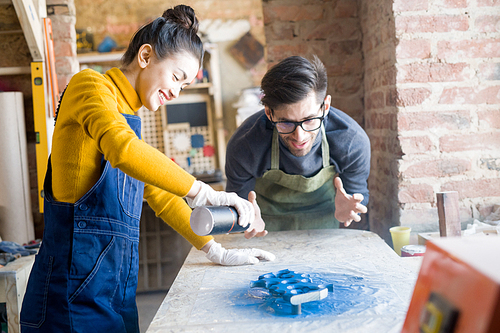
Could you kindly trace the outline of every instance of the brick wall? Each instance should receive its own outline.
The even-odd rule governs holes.
[[[398,138],[396,96],[395,86],[396,82],[395,61],[396,63],[395,47],[397,43],[395,36],[394,23],[394,16],[392,10],[393,0],[379,0],[377,1],[360,1],[360,9],[361,25],[363,33],[364,75],[364,85],[365,129],[370,138],[372,151],[371,170],[369,181],[370,199],[368,207],[369,211],[370,229],[388,240],[388,225],[397,224],[399,219],[398,194],[398,162],[402,154]],[[408,99],[418,104],[420,91],[408,91]]]
[[[76,57],[76,32],[75,28],[76,18],[76,14],[74,0],[46,0],[47,10],[47,17],[51,19],[52,23],[54,43],[54,50],[56,62],[56,70],[58,81],[59,91],[62,92],[73,75],[79,71],[79,64]]]
[[[107,35],[116,40],[119,46],[127,46],[132,35],[138,28],[149,20],[158,17],[165,10],[179,4],[189,5],[194,9],[199,20],[214,19],[227,20],[250,19],[255,21],[261,19],[260,8],[260,0],[241,0],[237,1],[219,0],[189,0],[185,1],[169,0],[150,0],[146,2],[131,0],[120,0],[118,7],[115,1],[74,0],[78,17],[77,28],[90,28],[97,45]],[[263,25],[252,23],[251,34],[262,43],[265,43]]]
[[[146,2],[133,0],[119,0],[120,6],[111,1],[75,0],[75,4],[77,11],[77,19],[76,28],[85,29],[93,34],[94,40],[94,52],[104,37],[109,36],[117,42],[119,48],[125,48],[133,34],[140,26],[157,17],[165,10],[181,3],[193,7],[200,22],[199,34],[204,34],[206,40],[218,44],[220,64],[223,78],[221,84],[222,102],[224,117],[224,125],[227,140],[236,128],[236,108],[232,106],[237,102],[242,89],[258,86],[267,69],[264,59],[257,64],[249,71],[239,63],[230,52],[230,48],[248,31],[256,40],[265,46],[265,39],[262,12],[261,0],[189,0],[181,2],[177,0],[150,0]]]
[[[335,96],[333,104],[352,116],[363,125],[371,140],[372,150],[371,174],[369,180],[370,197],[369,212],[370,228],[388,240],[388,228],[393,225],[409,225],[417,232],[437,230],[436,192],[454,190],[460,193],[461,221],[465,224],[475,218],[482,219],[490,213],[493,205],[500,201],[500,2],[493,0],[408,0],[304,1],[277,0],[263,2],[269,64],[273,63],[289,55],[298,54],[309,56],[316,53],[329,66],[329,93]]]
[[[409,92],[416,91],[417,101],[397,98],[396,105],[398,109],[397,126],[403,155],[399,163],[399,175],[400,179],[398,198],[401,210],[400,224],[410,225],[416,231],[428,231],[437,229],[436,191],[459,191],[461,219],[463,225],[474,218],[481,219],[488,215],[493,205],[500,202],[500,80],[500,2],[487,0],[467,1],[410,1],[396,0],[394,6],[396,37],[400,43],[396,46],[397,96],[407,96]]]
[[[332,97],[332,104],[347,113],[362,125],[364,121],[363,91],[363,58],[361,46],[362,38],[357,1],[347,0],[332,0],[328,1],[320,0],[276,0],[262,2],[266,40],[267,54],[267,61],[270,66],[289,56],[296,55],[301,55],[309,58],[315,54],[322,60],[327,68],[329,78],[328,87],[328,92]]]

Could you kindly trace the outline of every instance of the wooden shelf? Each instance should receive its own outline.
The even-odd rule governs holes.
[[[77,57],[78,61],[82,64],[83,63],[94,63],[105,62],[120,61],[125,52],[123,51],[118,51],[116,52],[111,52],[101,53],[97,52],[85,53],[78,54]]]

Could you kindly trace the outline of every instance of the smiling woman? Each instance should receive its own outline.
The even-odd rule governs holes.
[[[170,9],[164,12],[163,16],[155,20],[142,28],[134,35],[122,60],[123,64],[122,71],[138,93],[143,105],[151,111],[156,111],[159,106],[174,98],[178,97],[180,91],[192,82],[202,64],[203,52],[203,44],[197,35],[198,27],[198,21],[195,16],[190,13],[187,6],[177,6],[185,10],[178,10]]]
[[[45,227],[42,245],[34,264],[25,295],[20,321],[23,332],[139,332],[135,292],[137,288],[139,225],[144,197],[154,212],[196,247],[210,253],[210,260],[222,264],[229,257],[224,249],[211,238],[195,235],[189,225],[191,210],[182,197],[193,207],[209,205],[226,205],[235,207],[240,217],[238,223],[245,226],[252,223],[255,218],[254,203],[241,199],[237,195],[214,191],[211,187],[195,179],[158,150],[145,143],[141,137],[141,119],[135,114],[143,106],[152,111],[178,96],[179,92],[192,81],[200,68],[203,52],[203,46],[197,34],[198,21],[191,7],[181,5],[164,12],[162,16],[140,29],[134,36],[123,58],[122,69],[112,68],[103,75],[91,69],[86,69],[74,75],[61,97],[53,137],[53,145],[44,185],[44,217]],[[240,264],[260,260],[242,252]],[[251,225],[248,231],[251,236],[265,236],[265,230],[257,230]]]

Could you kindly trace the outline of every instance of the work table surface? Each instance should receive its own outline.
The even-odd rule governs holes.
[[[360,230],[337,229],[272,232],[262,238],[245,239],[242,234],[221,235],[214,238],[226,248],[257,248],[271,252],[277,256],[275,261],[243,266],[221,266],[209,262],[204,253],[193,248],[186,259],[178,275],[148,329],[147,333],[166,332],[312,332],[400,332],[412,294],[422,257],[401,258],[375,233]],[[258,280],[259,276],[271,272],[275,273],[284,269],[336,279],[347,285],[334,285],[333,295],[340,297],[342,289],[347,298],[336,303],[330,300],[331,308],[314,307],[317,311],[307,312],[306,303],[302,305],[303,314],[294,316],[276,312],[250,286],[250,282]],[[344,292],[351,287],[349,294]],[[318,303],[326,300],[308,303]]]

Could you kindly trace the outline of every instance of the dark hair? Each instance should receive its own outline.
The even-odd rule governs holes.
[[[284,59],[267,71],[261,82],[261,89],[264,95],[261,101],[263,105],[268,107],[272,110],[278,108],[283,105],[294,104],[304,99],[313,90],[316,94],[317,102],[320,104],[326,95],[327,85],[327,75],[325,67],[318,57],[314,55],[312,62],[300,56],[292,56]]]
[[[124,66],[129,65],[135,58],[140,48],[144,44],[148,44],[152,45],[157,58],[162,60],[172,55],[183,51],[187,51],[199,60],[200,68],[203,60],[203,45],[201,40],[197,34],[198,30],[198,21],[192,8],[185,5],[178,5],[167,10],[161,16],[150,23],[142,27],[134,34],[126,51],[122,58],[122,62]]]

